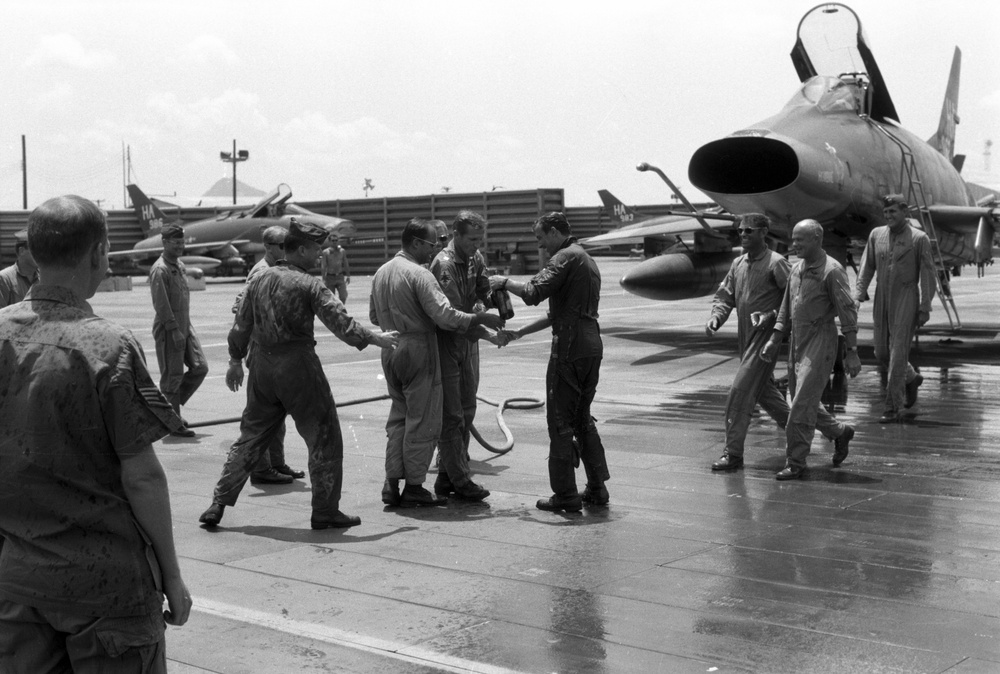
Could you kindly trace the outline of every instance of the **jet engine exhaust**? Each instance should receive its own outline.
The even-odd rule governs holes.
[[[699,297],[712,293],[716,290],[728,271],[732,261],[740,253],[739,248],[729,252],[707,253],[672,253],[659,256],[646,260],[624,275],[619,283],[627,292],[649,299],[669,301]]]
[[[785,142],[767,137],[740,136],[724,138],[704,145],[695,152],[689,163],[689,179],[694,186],[707,193],[722,194],[758,194],[776,191],[791,185],[799,175],[800,167],[799,160],[795,150]]]

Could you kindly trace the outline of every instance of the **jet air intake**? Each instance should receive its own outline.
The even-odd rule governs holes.
[[[689,180],[697,188],[707,193],[722,194],[758,194],[776,191],[791,185],[799,175],[800,167],[798,158],[794,149],[783,141],[759,136],[737,136],[724,138],[704,145],[695,152],[689,163]]]

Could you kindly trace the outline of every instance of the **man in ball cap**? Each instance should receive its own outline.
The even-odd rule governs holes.
[[[27,245],[27,229],[15,233],[15,263],[0,271],[0,308],[22,301],[28,291],[38,278],[37,266]]]
[[[901,194],[890,194],[883,197],[883,214],[887,224],[872,230],[863,254],[856,284],[855,299],[859,304],[869,298],[867,290],[874,276],[878,276],[873,312],[874,350],[879,369],[887,375],[885,407],[879,423],[900,422],[902,410],[913,406],[917,398],[917,389],[924,379],[909,362],[909,354],[915,330],[928,322],[935,290],[935,270],[929,239],[925,233],[911,226],[908,217],[908,205]]]
[[[149,282],[155,314],[153,328],[157,360],[161,374],[160,383],[161,391],[179,415],[181,406],[187,403],[206,377],[208,366],[201,344],[190,321],[190,302],[185,265],[179,258],[184,252],[184,230],[179,224],[171,223],[161,228],[162,252],[160,258],[152,265],[149,275]],[[186,426],[171,434],[183,437],[194,437],[195,432]]]
[[[371,343],[386,350],[394,348],[399,339],[395,332],[375,333],[355,322],[332,292],[306,270],[316,267],[327,233],[323,228],[292,219],[284,244],[285,258],[249,281],[246,294],[229,335],[230,366],[226,375],[227,386],[235,393],[244,381],[242,360],[247,356],[252,335],[255,344],[247,388],[247,406],[242,417],[240,437],[231,447],[210,507],[199,518],[206,526],[217,526],[226,506],[234,505],[244,484],[273,439],[286,415],[290,415],[307,446],[312,498],[312,529],[360,525],[360,518],[343,513],[339,508],[343,474],[343,442],[334,399],[315,348],[314,325],[316,317],[343,342],[362,350]]]

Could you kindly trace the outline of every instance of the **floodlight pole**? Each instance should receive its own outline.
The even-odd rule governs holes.
[[[233,205],[236,205],[237,201],[236,172],[236,167],[237,163],[248,160],[249,152],[246,150],[240,150],[237,154],[236,145],[236,141],[234,138],[232,153],[224,152],[220,152],[220,158],[223,162],[232,164],[233,168],[232,174],[233,188]]]

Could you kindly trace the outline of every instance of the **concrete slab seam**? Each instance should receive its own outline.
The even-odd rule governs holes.
[[[193,597],[193,611],[278,631],[294,636],[311,639],[384,656],[409,663],[434,667],[458,674],[473,672],[480,674],[523,674],[519,671],[456,657],[422,648],[378,638],[344,631],[324,625],[291,619],[278,615],[200,597]]]

